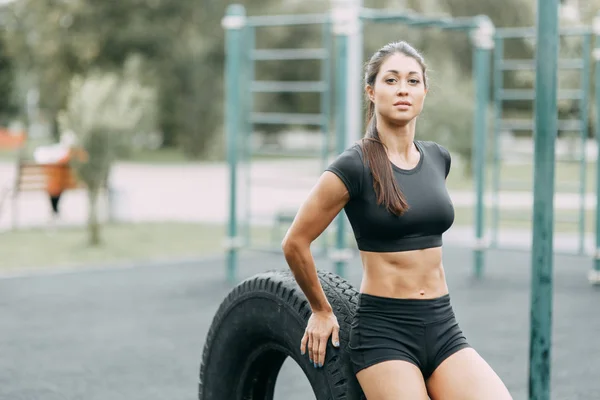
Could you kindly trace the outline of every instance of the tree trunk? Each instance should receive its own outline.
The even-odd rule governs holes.
[[[99,190],[89,190],[88,193],[89,207],[88,224],[88,228],[89,246],[98,246],[101,244],[100,231],[100,225],[98,219],[98,198]]]

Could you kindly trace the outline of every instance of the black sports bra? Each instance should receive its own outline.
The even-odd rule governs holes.
[[[446,187],[445,180],[450,170],[451,160],[449,152],[437,143],[428,141],[414,141],[420,153],[420,160],[416,167],[410,170],[401,169],[390,161],[396,180],[410,207],[401,217],[391,213],[382,205],[377,204],[372,175],[364,160],[361,145],[357,142],[337,157],[326,169],[337,175],[344,183],[349,191],[350,199],[344,209],[351,225],[359,249],[363,251],[380,252],[395,252],[438,247],[442,245],[442,234],[450,228],[454,221],[454,208]]]

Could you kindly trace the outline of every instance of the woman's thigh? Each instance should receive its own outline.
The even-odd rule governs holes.
[[[375,364],[358,372],[356,376],[367,399],[372,400],[427,400],[429,399],[421,371],[416,366],[409,362],[400,360],[391,360]]]
[[[427,389],[432,400],[478,400],[482,399],[491,400],[511,400],[512,398],[505,385],[485,360],[473,348],[466,348],[455,353],[442,362],[427,381]]]

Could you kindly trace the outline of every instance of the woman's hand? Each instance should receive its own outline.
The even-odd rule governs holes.
[[[325,354],[327,341],[331,335],[333,347],[339,347],[339,325],[335,314],[330,311],[325,312],[313,312],[308,321],[304,335],[301,341],[301,354],[305,354],[306,349],[308,348],[309,358],[315,367],[322,367],[325,361]]]

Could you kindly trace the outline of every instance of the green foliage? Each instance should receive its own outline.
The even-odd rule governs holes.
[[[145,59],[144,84],[157,90],[156,124],[163,137],[165,146],[181,148],[190,158],[221,157],[225,154],[214,151],[215,145],[223,137],[224,31],[220,24],[230,1],[200,0],[122,0],[118,1],[74,0],[20,0],[9,5],[4,19],[8,55],[18,71],[15,83],[20,104],[24,104],[24,92],[33,87],[40,90],[40,106],[52,120],[67,104],[71,79],[76,75],[87,76],[89,71],[118,72],[133,53]],[[471,103],[472,44],[466,32],[448,32],[427,28],[412,28],[397,24],[368,24],[364,28],[364,61],[378,48],[391,40],[406,40],[422,51],[439,85],[430,95],[430,111],[421,119],[433,128],[445,125],[455,139],[470,129],[464,127],[473,120],[467,114],[467,104]],[[488,15],[496,27],[535,26],[535,2],[524,0],[485,0],[474,2],[470,0],[363,0],[366,7],[397,9],[403,7],[428,15],[472,16],[481,14]],[[320,25],[261,28],[257,31],[256,44],[258,48],[317,48],[323,45]],[[318,97],[314,94],[273,93],[255,96],[254,111],[313,113],[320,111]],[[289,81],[298,80],[319,80],[321,71],[317,62],[261,62],[256,65],[256,79]],[[250,16],[281,14],[321,13],[329,10],[331,2],[311,1],[240,0]],[[434,112],[433,99],[442,92],[465,100],[461,125],[446,120],[445,111]],[[532,58],[534,54],[533,41],[513,40],[506,43],[504,57],[518,59]],[[516,71],[504,75],[505,87],[532,87],[534,75]],[[580,1],[582,22],[588,24],[600,6],[600,0]],[[531,106],[507,104],[507,112],[531,116]],[[577,86],[577,76],[561,74],[561,87]],[[564,43],[560,45],[565,54],[578,55],[577,43]],[[276,133],[290,127],[274,126],[258,126],[261,131]],[[561,112],[565,117],[576,112],[569,104],[561,104]],[[1,75],[0,86],[7,80]],[[337,71],[332,67],[331,79]]]
[[[134,134],[140,131],[149,132],[155,128],[156,96],[153,88],[142,85],[136,76],[141,64],[138,58],[133,58],[126,63],[123,73],[98,71],[89,73],[85,76],[76,76],[71,83],[68,102],[62,117],[62,129],[76,133],[82,146],[88,154],[88,161],[78,164],[81,177],[92,191],[97,190],[110,169],[112,162],[131,145],[131,140]]]
[[[417,123],[417,137],[426,140],[433,140],[443,145],[452,152],[461,156],[467,167],[464,172],[470,173],[470,165],[473,136],[473,120],[475,108],[475,99],[474,87],[471,77],[463,74],[459,66],[451,62],[440,64],[430,77],[431,85],[425,100],[424,109]]]
[[[78,175],[87,185],[89,197],[89,217],[90,243],[95,246],[101,242],[97,214],[97,199],[100,189],[110,173],[111,166],[122,150],[129,147],[134,134],[138,132],[150,132],[155,128],[156,102],[155,90],[151,87],[146,86],[137,78],[142,64],[139,58],[133,58],[126,62],[124,70],[119,72],[92,71],[85,75],[77,76],[71,82],[67,105],[60,118],[63,132],[72,132],[78,137],[80,145],[88,155],[84,158],[73,157],[73,163]]]
[[[0,36],[0,92],[2,95],[0,98],[0,124],[6,126],[11,118],[15,117],[18,111],[14,95],[15,77],[13,59],[6,53],[6,45],[4,35]]]

